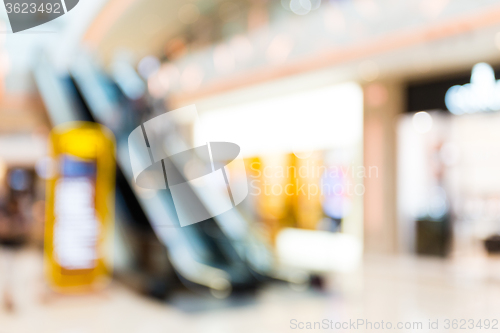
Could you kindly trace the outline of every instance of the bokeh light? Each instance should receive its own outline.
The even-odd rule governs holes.
[[[429,132],[432,128],[433,125],[433,121],[431,115],[427,112],[422,111],[424,112],[418,112],[414,114],[412,121],[414,130],[418,133],[422,133],[421,134]]]

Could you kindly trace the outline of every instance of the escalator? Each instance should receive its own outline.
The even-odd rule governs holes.
[[[209,289],[216,297],[225,297],[233,290],[242,290],[255,289],[261,282],[273,277],[287,279],[287,273],[280,272],[266,244],[256,237],[251,224],[235,209],[210,219],[181,228],[170,190],[145,190],[137,187],[134,183],[129,156],[128,137],[132,130],[144,122],[167,111],[163,108],[164,103],[148,103],[147,97],[135,100],[128,98],[118,84],[105,74],[87,57],[81,56],[68,73],[56,73],[48,61],[41,59],[34,71],[38,87],[54,125],[69,121],[81,120],[98,122],[108,127],[114,132],[117,142],[117,211],[117,216],[127,216],[133,230],[152,231],[166,247],[169,261],[176,274],[185,285],[191,288]],[[198,198],[203,205],[210,204],[205,200]],[[177,135],[171,132],[167,135]]]

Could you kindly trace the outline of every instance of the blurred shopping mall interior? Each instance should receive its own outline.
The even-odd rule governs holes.
[[[479,331],[497,329],[500,289],[500,0],[5,0],[0,9],[0,333],[35,332],[73,333],[98,332],[214,332],[373,331],[377,326],[399,332]]]

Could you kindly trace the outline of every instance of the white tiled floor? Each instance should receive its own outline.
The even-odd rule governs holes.
[[[298,332],[290,328],[290,320],[295,319],[300,322],[313,322],[327,319],[341,322],[359,319],[396,324],[400,322],[422,322],[423,329],[405,330],[400,332],[445,332],[445,319],[489,319],[500,319],[500,262],[496,259],[475,258],[455,260],[423,259],[404,257],[367,257],[361,271],[349,275],[333,276],[329,279],[326,292],[296,292],[283,285],[267,286],[253,299],[242,302],[247,305],[220,307],[212,310],[187,313],[170,304],[166,304],[141,297],[117,283],[101,294],[82,297],[44,296],[41,278],[41,257],[37,252],[26,251],[17,260],[16,287],[17,309],[12,315],[0,309],[0,333],[46,332],[57,333],[115,332],[125,333],[188,332],[212,333],[241,332],[269,333],[273,332]],[[440,330],[428,330],[428,320],[439,320]],[[495,331],[476,328],[457,330],[462,332],[483,331]],[[336,333],[343,330],[322,330]],[[357,331],[365,331],[361,326]],[[342,332],[354,331],[347,329]]]

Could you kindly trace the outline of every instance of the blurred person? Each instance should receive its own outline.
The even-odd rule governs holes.
[[[18,169],[14,169],[9,174],[9,190],[4,200],[0,201],[0,252],[3,264],[0,268],[2,272],[4,282],[3,287],[3,298],[4,308],[8,311],[14,311],[15,270],[15,264],[17,255],[22,247],[28,242],[29,237],[29,220],[26,214],[29,210],[29,192],[28,192],[30,180],[29,174],[26,170]]]

